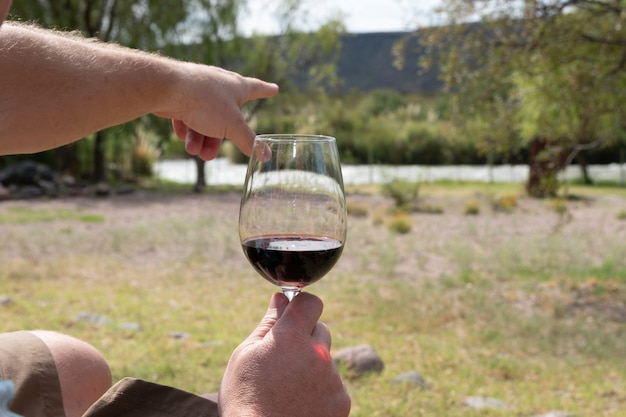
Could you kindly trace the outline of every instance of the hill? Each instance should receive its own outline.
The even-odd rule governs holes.
[[[371,91],[378,89],[390,89],[407,93],[432,93],[440,91],[442,84],[437,78],[437,71],[433,69],[426,72],[422,71],[416,66],[420,55],[425,53],[418,41],[418,32],[382,32],[374,33],[346,34],[342,36],[342,48],[337,65],[338,76],[343,80],[345,90]],[[404,39],[408,40],[403,56],[405,64],[401,70],[394,67],[393,49],[395,44]]]

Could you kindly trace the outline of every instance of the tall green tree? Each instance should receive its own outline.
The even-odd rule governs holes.
[[[614,127],[622,124],[625,99],[624,88],[626,81],[626,0],[445,0],[439,11],[446,25],[420,31],[420,38],[430,53],[421,65],[439,65],[443,81],[456,98],[457,120],[464,126],[486,125],[496,127],[501,125],[503,114],[510,116],[502,107],[516,110],[509,120],[513,127],[504,133],[501,129],[483,129],[476,137],[488,147],[502,152],[515,143],[523,143],[531,149],[530,174],[527,189],[532,196],[555,195],[557,184],[556,175],[573,156],[577,156],[584,167],[581,150],[617,139]],[[500,132],[494,139],[493,132]]]

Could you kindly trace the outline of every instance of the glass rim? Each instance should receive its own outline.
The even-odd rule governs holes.
[[[326,135],[314,134],[260,134],[255,137],[255,141],[260,140],[266,142],[270,142],[274,141],[278,142],[283,141],[301,141],[324,142],[336,142],[336,138],[331,136]]]

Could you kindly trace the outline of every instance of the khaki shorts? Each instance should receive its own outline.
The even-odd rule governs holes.
[[[0,334],[0,379],[13,380],[17,392],[9,405],[12,411],[25,417],[63,417],[64,413],[60,385],[55,365],[47,346],[37,336],[25,331]],[[217,404],[202,397],[173,388],[131,378],[126,378],[112,386],[82,417],[183,417],[218,417]]]

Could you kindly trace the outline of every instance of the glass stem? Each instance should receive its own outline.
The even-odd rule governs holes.
[[[301,291],[299,288],[294,289],[290,288],[284,288],[283,290],[283,294],[287,297],[290,302],[291,302],[294,297],[298,295]]]

